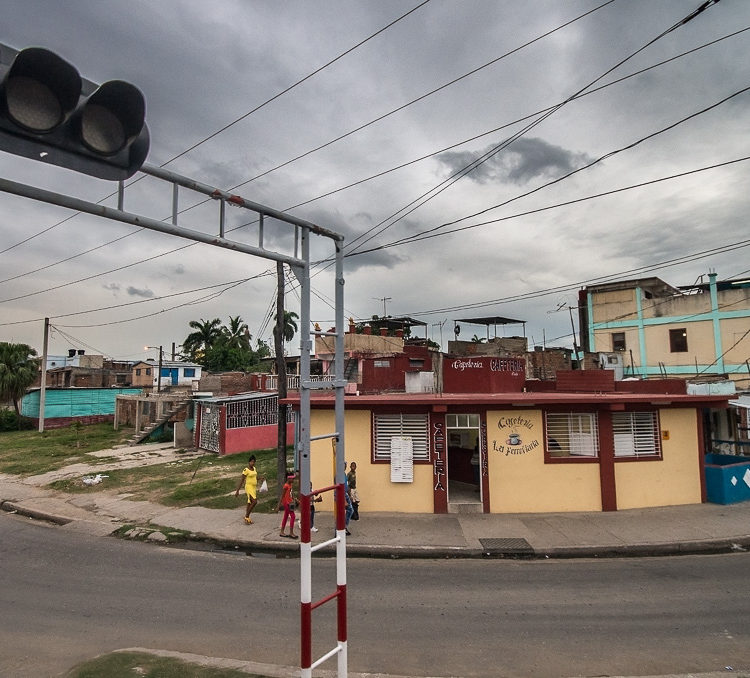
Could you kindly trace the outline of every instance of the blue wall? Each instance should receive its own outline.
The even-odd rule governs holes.
[[[115,399],[117,395],[134,395],[142,393],[142,389],[136,388],[83,388],[53,389],[47,388],[45,396],[45,418],[55,418],[82,417],[100,415],[114,415],[115,409]],[[21,404],[21,414],[26,417],[39,418],[40,390],[35,390],[23,397]]]

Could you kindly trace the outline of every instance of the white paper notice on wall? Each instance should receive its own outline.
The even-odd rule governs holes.
[[[393,436],[391,440],[391,482],[413,482],[413,449],[411,437],[407,437]]]

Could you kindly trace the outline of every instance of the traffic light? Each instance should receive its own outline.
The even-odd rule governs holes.
[[[139,89],[127,82],[116,80],[107,82],[99,86],[81,77],[76,68],[56,54],[46,49],[33,47],[18,51],[0,43],[0,150],[64,167],[103,179],[122,180],[132,176],[144,163],[149,150],[150,136],[145,120],[145,100]]]

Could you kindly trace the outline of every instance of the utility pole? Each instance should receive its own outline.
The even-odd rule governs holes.
[[[573,338],[573,344],[574,352],[577,362],[578,360],[578,349],[576,333],[573,318],[572,311],[572,307],[568,306],[569,311],[572,330]],[[580,370],[581,368],[580,362],[578,366]]]
[[[158,366],[157,385],[157,393],[160,393],[161,389],[161,380],[163,360],[163,345],[158,346],[159,354]],[[144,349],[147,350],[152,349],[156,349],[156,346],[145,346]]]
[[[282,486],[286,476],[286,456],[287,438],[286,433],[287,405],[280,402],[287,397],[287,382],[286,363],[283,349],[284,341],[284,322],[285,318],[284,297],[284,262],[277,261],[277,286],[276,323],[273,334],[275,347],[277,374],[278,413],[277,436],[277,474],[279,498],[281,494]],[[300,492],[309,493],[309,488],[300,488]]]
[[[47,364],[48,348],[49,326],[49,318],[45,318],[44,323],[43,354],[42,356],[40,393],[39,404],[39,421],[38,430],[40,433],[44,432],[45,420],[46,386]]]
[[[432,327],[438,326],[439,327],[440,337],[440,349],[442,352],[442,345],[443,337],[442,330],[444,325],[447,321],[447,319],[445,319],[441,322],[432,324]]]

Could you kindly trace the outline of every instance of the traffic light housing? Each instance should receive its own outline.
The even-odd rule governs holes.
[[[0,43],[0,150],[64,167],[103,179],[124,180],[138,171],[147,158],[151,138],[145,120],[145,100],[139,89],[127,82],[116,80],[97,85],[81,77],[76,68],[56,54],[43,48],[32,47],[18,51]]]

